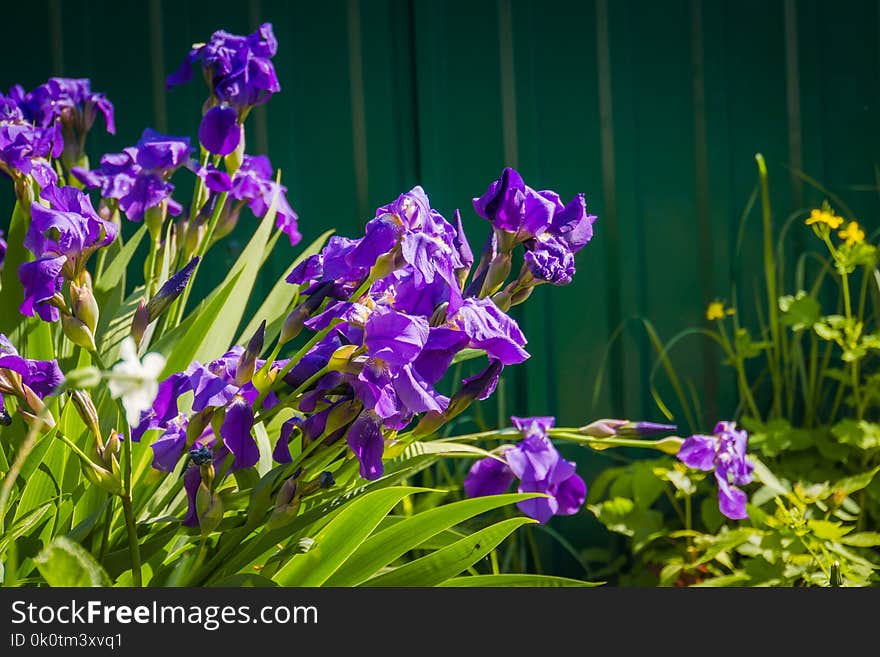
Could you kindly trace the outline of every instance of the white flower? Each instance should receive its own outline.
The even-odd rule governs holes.
[[[133,428],[139,424],[141,412],[150,409],[158,392],[158,378],[166,363],[165,357],[158,353],[152,352],[145,354],[142,362],[137,355],[137,347],[133,338],[129,336],[124,339],[120,346],[121,361],[114,365],[108,377],[108,384],[111,396],[115,399],[121,397],[129,426]]]

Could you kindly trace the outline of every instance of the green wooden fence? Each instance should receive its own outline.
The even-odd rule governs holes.
[[[217,28],[241,33],[270,20],[280,43],[276,64],[283,90],[249,124],[251,150],[269,154],[287,184],[306,242],[330,226],[355,235],[376,206],[419,183],[445,217],[461,207],[472,241],[480,244],[485,227],[469,206],[506,164],[518,167],[532,186],[555,189],[566,198],[581,190],[598,218],[595,240],[579,255],[576,281],[568,288],[538,290],[521,316],[534,357],[510,379],[511,412],[556,414],[567,424],[610,413],[662,420],[646,391],[654,356],[634,317],[649,317],[665,340],[686,327],[700,325],[708,299],[728,293],[740,214],[755,183],[755,152],[768,158],[776,219],[820,197],[791,172],[802,170],[845,197],[870,229],[878,227],[874,167],[878,150],[878,3],[872,0],[823,3],[805,0],[565,0],[329,0],[322,2],[203,0],[113,1],[31,0],[3,5],[1,86],[38,84],[50,75],[86,76],[117,105],[117,137],[96,133],[91,146],[96,154],[133,143],[146,125],[175,134],[195,135],[204,91],[198,83],[165,92],[164,76],[178,66],[190,43],[206,39]],[[714,352],[693,339],[675,350],[676,361],[703,397],[708,429],[717,411],[730,413],[732,387]],[[759,258],[759,234],[753,224],[744,231],[745,266],[736,275],[749,294]],[[609,354],[607,378],[596,406],[592,406],[593,385],[612,331],[627,320],[629,328]],[[281,244],[271,260],[271,273],[280,274],[294,253]],[[234,257],[235,242],[218,259]]]

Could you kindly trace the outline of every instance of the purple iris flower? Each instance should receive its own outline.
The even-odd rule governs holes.
[[[420,375],[413,365],[428,341],[429,329],[427,322],[423,317],[405,315],[389,308],[377,307],[370,316],[364,328],[364,343],[367,347],[368,359],[353,385],[366,408],[373,411],[386,422],[386,426],[405,426],[413,414],[428,411],[442,412],[448,405],[450,399],[439,394],[430,382]]]
[[[684,440],[676,456],[688,466],[699,470],[708,471],[714,470],[718,488],[719,510],[727,517],[734,520],[749,518],[746,509],[747,495],[737,487],[750,483],[754,466],[746,458],[748,435],[745,430],[737,430],[735,422],[717,422],[712,436],[696,434]]]
[[[52,393],[62,382],[64,378],[56,360],[32,360],[21,357],[15,348],[5,335],[0,334],[0,370],[9,370],[21,376],[21,382],[35,392],[40,399],[44,398]]]
[[[20,312],[24,315],[32,317],[36,314],[44,321],[51,322],[59,321],[60,315],[59,308],[52,303],[53,298],[61,291],[64,281],[62,270],[68,259],[64,256],[41,258],[30,262],[26,262],[19,266],[18,272],[24,291],[24,300],[20,307]]]
[[[168,88],[191,81],[193,63],[201,62],[205,78],[217,103],[226,103],[241,110],[264,103],[281,88],[271,59],[276,54],[278,45],[270,23],[264,23],[252,34],[245,36],[236,35],[220,30],[215,32],[207,43],[195,45],[190,51],[178,71],[168,76],[165,82]]]
[[[473,199],[473,207],[478,215],[490,221],[494,228],[516,235],[516,242],[521,242],[544,231],[550,226],[555,209],[554,199],[545,192],[537,191],[526,185],[518,172],[510,167],[504,169],[500,178],[489,185],[487,191],[480,197]]]
[[[371,411],[364,411],[352,424],[348,432],[348,444],[357,457],[360,464],[360,475],[365,479],[374,480],[382,476],[384,469],[382,458],[384,450],[384,436],[382,432],[382,419]]]
[[[177,216],[183,207],[170,197],[174,187],[168,180],[176,170],[190,163],[191,146],[189,138],[163,135],[147,128],[135,146],[127,148],[121,153],[107,154],[102,157],[99,168],[90,171],[74,166],[71,173],[88,188],[100,188],[103,197],[117,199],[119,206],[131,221],[141,222],[146,211],[167,201],[168,213]]]
[[[535,279],[557,285],[564,285],[570,283],[575,271],[574,255],[593,238],[593,225],[597,217],[587,214],[584,194],[577,194],[568,205],[563,205],[557,194],[548,191],[541,193],[554,201],[554,212],[551,222],[545,230],[525,242],[525,264]]]
[[[203,146],[212,153],[222,155],[230,154],[238,147],[242,137],[242,122],[252,107],[265,103],[272,95],[281,89],[271,58],[277,53],[277,43],[270,23],[264,23],[252,34],[245,36],[234,35],[221,30],[214,33],[208,43],[195,46],[191,49],[178,71],[166,77],[166,85],[170,87],[188,82],[192,76],[192,65],[199,60],[202,64],[203,72],[212,94],[212,101],[203,118],[199,131],[199,137]]]
[[[103,116],[107,130],[110,134],[115,134],[114,108],[104,93],[92,92],[90,79],[51,78],[45,83],[40,85],[24,96],[22,103],[28,116],[34,123],[43,127],[48,127],[60,120],[64,123],[71,123],[78,128],[77,135],[83,137],[91,128],[99,112]]]
[[[199,171],[199,175],[205,180],[206,187],[212,191],[227,192],[234,199],[247,204],[256,218],[262,219],[267,213],[276,195],[278,196],[276,204],[276,224],[288,237],[292,246],[298,243],[302,237],[298,229],[298,215],[291,207],[287,199],[287,188],[274,180],[272,166],[268,157],[261,155],[255,156],[245,155],[239,168],[231,178],[226,174],[210,167]],[[237,216],[230,219],[234,223],[237,219],[238,207],[229,210]]]
[[[58,179],[47,160],[61,155],[64,146],[60,123],[55,123],[46,127],[36,124],[26,115],[21,106],[24,98],[24,91],[19,87],[14,87],[8,96],[0,95],[0,169],[11,176],[34,175],[41,187]]]
[[[575,271],[574,256],[592,238],[595,216],[587,214],[584,194],[578,194],[565,206],[557,193],[549,190],[537,191],[526,185],[518,172],[510,168],[505,168],[500,178],[491,184],[484,195],[473,200],[474,208],[478,215],[489,220],[496,231],[505,236],[501,242],[507,251],[516,244],[523,242],[526,250],[525,261],[530,274],[539,281],[560,285],[569,283]]]
[[[515,321],[501,310],[489,299],[466,298],[453,321],[470,339],[469,347],[485,350],[489,357],[500,361],[505,365],[520,363],[530,357],[528,353],[523,347],[528,342]]]
[[[518,489],[520,493],[537,492],[548,496],[519,502],[517,506],[527,515],[544,524],[554,515],[571,515],[578,512],[586,499],[587,487],[582,478],[576,474],[574,462],[563,459],[549,439],[548,430],[556,423],[553,417],[535,417],[527,418],[511,417],[515,426],[523,435],[523,440],[516,445],[505,450],[503,455],[506,465],[493,458],[481,459],[473,464],[464,483],[465,490],[469,497],[503,493],[515,479],[521,480]]]
[[[100,217],[94,209],[89,196],[74,186],[44,188],[40,196],[48,205],[35,202],[31,205],[31,223],[24,238],[24,244],[36,257],[55,256],[66,256],[69,260],[74,261],[82,256],[87,256],[96,249],[110,244],[116,237],[118,230],[117,225]]]

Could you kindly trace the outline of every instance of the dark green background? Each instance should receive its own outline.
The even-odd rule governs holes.
[[[741,258],[734,256],[739,217],[756,181],[755,152],[767,157],[776,225],[792,211],[822,199],[791,172],[800,169],[842,195],[871,233],[877,226],[876,159],[878,140],[878,1],[817,2],[806,0],[594,0],[543,2],[535,0],[330,0],[321,2],[161,0],[146,2],[33,0],[3,4],[1,87],[20,82],[29,88],[51,75],[86,76],[116,104],[118,132],[115,139],[96,128],[91,145],[95,155],[133,143],[146,125],[175,134],[195,135],[205,90],[200,81],[165,93],[164,76],[177,67],[192,42],[206,40],[216,28],[241,33],[270,20],[280,45],[275,63],[283,90],[249,122],[249,151],[267,153],[282,173],[306,243],[329,227],[356,236],[375,208],[418,183],[424,186],[434,206],[448,218],[460,207],[475,249],[481,245],[486,227],[469,204],[506,165],[517,166],[532,187],[556,189],[566,200],[581,190],[598,218],[595,238],[578,256],[578,275],[568,288],[541,287],[519,314],[533,358],[509,377],[509,413],[558,415],[561,424],[577,424],[607,414],[662,421],[647,392],[653,357],[635,320],[611,353],[598,404],[592,405],[593,386],[612,331],[627,318],[648,317],[665,340],[684,328],[701,325],[708,300],[728,296],[732,275],[750,303],[760,270],[760,226],[756,213],[745,227]],[[674,350],[676,363],[703,401],[702,431],[733,410],[732,383],[716,352],[692,338]],[[261,285],[267,290],[298,250],[278,246]],[[248,233],[240,230],[215,259],[218,279]]]

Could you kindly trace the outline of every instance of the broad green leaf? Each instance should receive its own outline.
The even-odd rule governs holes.
[[[441,441],[415,441],[409,444],[402,443],[396,446],[392,446],[386,449],[385,457],[389,459],[400,457],[407,459],[430,455],[440,455],[446,457],[459,457],[464,458],[485,457],[503,461],[497,454],[493,454],[486,450],[470,444]]]
[[[839,491],[848,495],[863,489],[869,485],[880,470],[880,466],[869,471],[843,479],[836,482],[833,487],[837,491]]]
[[[875,547],[880,546],[880,533],[871,531],[850,534],[841,538],[840,542],[846,545],[857,547]]]
[[[497,523],[479,531],[447,547],[415,560],[364,582],[363,586],[378,587],[415,587],[436,586],[449,579],[457,576],[494,550],[499,544],[518,528],[526,524],[536,524],[535,520],[525,517],[516,517]]]
[[[314,536],[314,547],[304,554],[296,555],[275,574],[273,580],[284,586],[321,586],[367,538],[394,506],[410,494],[429,490],[415,487],[392,487],[368,493],[345,506],[332,521]]]
[[[10,543],[26,533],[38,524],[50,510],[54,506],[54,501],[50,501],[35,509],[23,517],[0,537],[0,556],[2,556]]]
[[[144,286],[139,286],[120,304],[110,300],[106,308],[102,308],[102,312],[99,319],[96,335],[99,353],[104,363],[109,367],[113,365],[118,358],[120,344],[131,332],[131,327],[133,316],[144,293]]]
[[[820,538],[833,541],[837,541],[853,530],[853,527],[848,527],[844,526],[839,522],[835,522],[818,519],[809,519],[808,525],[815,535]]]
[[[536,497],[534,494],[508,494],[468,499],[432,508],[405,519],[388,528],[373,534],[358,549],[325,583],[329,586],[354,586],[374,575],[384,567],[439,533],[486,511]]]
[[[324,232],[298,255],[291,266],[273,287],[253,317],[238,337],[237,344],[244,344],[255,332],[262,321],[266,320],[266,343],[270,343],[279,333],[286,314],[287,307],[293,295],[294,287],[285,280],[293,269],[308,257],[319,252],[323,247],[326,241],[333,233],[335,229],[331,229]]]
[[[110,585],[110,580],[107,574],[89,553],[80,545],[60,535],[50,543],[34,560],[41,574],[49,585],[55,587],[105,587]]]
[[[42,461],[27,481],[18,502],[13,520],[13,524],[32,510],[42,505],[48,500],[57,499],[61,492],[61,485],[65,463],[70,462],[75,467],[79,468],[79,459],[71,456],[68,449],[61,441],[56,439],[54,430],[41,440],[52,441],[48,448]]]
[[[595,587],[605,584],[605,582],[594,582],[579,580],[563,577],[522,573],[514,574],[480,575],[450,578],[437,586],[444,587],[466,587],[470,588],[479,587]]]
[[[94,288],[97,293],[105,293],[117,287],[121,282],[129,264],[137,249],[147,232],[147,226],[144,224],[137,230],[118,252],[110,263],[106,265],[101,274],[94,283]]]
[[[31,254],[23,245],[24,237],[27,231],[29,220],[29,210],[22,207],[20,203],[16,202],[13,211],[8,232],[6,236],[7,248],[4,259],[4,265],[0,277],[0,333],[8,335],[26,318],[20,313],[19,308],[24,299],[23,289],[18,274],[18,269],[21,264],[31,259]]]

